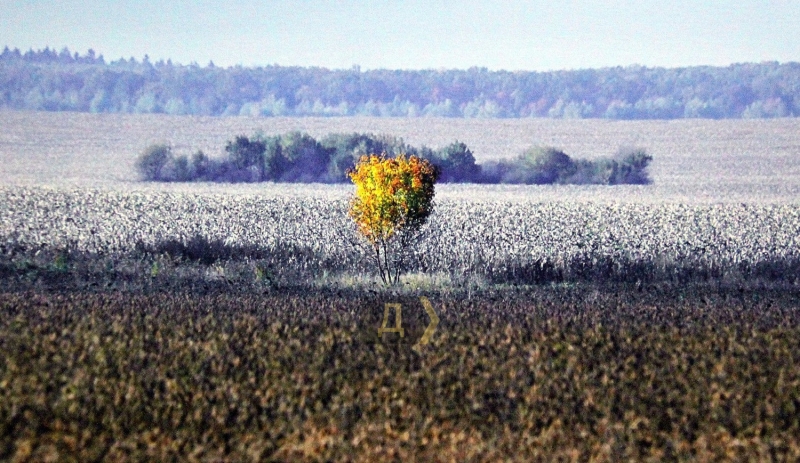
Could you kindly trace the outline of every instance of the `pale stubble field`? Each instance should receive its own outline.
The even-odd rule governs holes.
[[[29,250],[42,246],[72,249],[94,253],[131,251],[138,242],[153,246],[172,240],[222,240],[226,245],[276,249],[289,245],[312,252],[316,259],[297,268],[311,281],[330,271],[346,274],[369,273],[369,260],[345,211],[352,185],[263,184],[157,184],[138,181],[133,165],[137,154],[151,142],[167,142],[185,154],[200,149],[213,156],[222,156],[225,142],[238,134],[279,134],[298,129],[318,138],[333,132],[370,132],[400,136],[410,144],[437,147],[457,139],[471,146],[479,162],[513,156],[532,144],[557,146],[576,158],[610,155],[621,146],[641,146],[654,156],[651,185],[581,186],[437,185],[437,206],[426,235],[417,248],[421,257],[409,270],[503,281],[528,282],[563,278],[594,279],[600,274],[625,280],[674,278],[673,274],[750,277],[767,274],[794,282],[795,263],[800,259],[800,123],[797,119],[720,121],[698,120],[663,121],[398,119],[364,118],[227,118],[1,112],[0,150],[3,186],[0,190],[0,239]]]
[[[800,119],[760,121],[657,121],[635,122],[526,120],[215,118],[0,112],[0,461],[159,461],[184,459],[202,461],[575,461],[799,461],[800,363]],[[258,130],[273,134],[302,129],[317,137],[333,132],[382,132],[435,147],[458,139],[470,145],[479,161],[513,156],[531,144],[554,145],[576,158],[609,155],[625,144],[644,147],[653,157],[651,186],[505,186],[437,185],[437,206],[412,263],[406,292],[378,291],[373,268],[345,211],[351,185],[249,184],[149,184],[135,180],[134,157],[150,142],[167,142],[186,154],[197,149],[219,156],[227,139]],[[403,303],[404,339],[376,339],[385,302]],[[442,319],[429,345],[419,353],[411,348],[429,322],[416,297],[425,294]],[[210,244],[196,260],[181,244]]]
[[[289,118],[212,117],[21,112],[0,112],[0,180],[5,185],[45,185],[147,190],[272,194],[346,195],[347,186],[324,187],[321,192],[306,185],[155,185],[138,183],[133,160],[149,143],[170,143],[178,153],[189,154],[200,149],[212,156],[223,156],[225,143],[240,134],[280,134],[298,129],[320,138],[330,133],[365,132],[398,136],[413,145],[442,146],[458,139],[470,146],[478,162],[513,157],[531,145],[556,146],[574,158],[594,158],[611,155],[621,146],[644,147],[654,158],[649,170],[654,184],[647,186],[439,186],[439,197],[478,200],[566,201],[708,203],[726,202],[792,203],[800,196],[800,119],[631,121],[522,119]]]

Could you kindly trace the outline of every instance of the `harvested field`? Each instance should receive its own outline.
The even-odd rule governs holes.
[[[525,461],[798,460],[800,425],[800,122],[796,119],[760,121],[629,121],[215,118],[0,112],[0,461]],[[227,139],[261,129],[268,134],[304,129],[316,137],[332,132],[367,131],[401,136],[413,144],[443,145],[457,138],[472,147],[479,161],[511,156],[532,144],[556,145],[575,157],[607,156],[622,145],[640,145],[654,156],[651,186],[505,186],[437,185],[436,207],[400,288],[381,288],[368,253],[345,212],[351,187],[291,184],[147,184],[134,180],[133,159],[150,142],[170,141],[179,152],[199,149],[218,155]],[[401,303],[404,337],[379,333],[385,303]],[[441,320],[428,346],[415,346],[430,321],[420,302],[428,296]]]
[[[540,284],[570,282],[704,282],[731,283],[757,279],[795,283],[800,281],[800,208],[795,204],[716,204],[708,205],[554,202],[523,202],[473,201],[463,199],[440,199],[423,238],[416,247],[408,271],[443,276],[454,284]],[[203,259],[207,265],[220,261],[238,260],[272,269],[276,281],[313,283],[325,277],[354,278],[374,276],[371,256],[348,217],[346,197],[283,196],[149,192],[124,192],[90,189],[8,188],[0,188],[0,239],[10,266],[23,267],[37,251],[148,259],[171,258],[170,267],[179,267],[182,261]],[[201,247],[217,242],[218,256],[199,250],[194,258],[185,248],[194,242]]]
[[[457,139],[466,143],[474,152],[478,162],[515,156],[531,145],[552,145],[562,149],[573,158],[594,158],[611,155],[621,146],[641,146],[654,157],[650,170],[654,184],[645,188],[626,186],[612,187],[468,187],[466,195],[501,199],[508,198],[552,200],[711,202],[792,202],[800,195],[800,119],[633,121],[523,119],[497,120],[370,118],[224,118],[154,115],[129,115],[31,112],[0,112],[0,181],[7,185],[61,185],[135,189],[172,189],[176,186],[143,185],[136,182],[134,159],[148,144],[159,142],[171,143],[178,153],[190,153],[200,149],[213,156],[222,156],[225,142],[240,134],[250,135],[259,130],[272,135],[299,129],[317,137],[336,132],[373,132],[400,136],[413,145],[442,146]],[[194,192],[217,191],[217,187],[206,185],[188,186]],[[273,187],[265,185],[243,187],[250,192],[272,191]],[[446,196],[453,190],[463,193],[463,188],[446,186],[440,189]],[[286,188],[282,185],[274,188],[281,192]]]
[[[532,460],[688,460],[734,459],[791,461],[799,458],[800,346],[798,294],[759,292],[708,293],[677,299],[678,293],[646,294],[562,290],[529,292],[501,300],[431,297],[443,320],[432,343],[417,353],[401,339],[369,340],[380,320],[382,297],[334,294],[255,296],[168,294],[1,294],[0,308],[0,458],[18,461],[74,458],[80,460],[300,461],[453,460],[461,461]],[[418,339],[420,324],[413,299],[403,298],[412,338]]]

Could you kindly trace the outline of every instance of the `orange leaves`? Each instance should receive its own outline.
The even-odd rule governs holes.
[[[433,209],[434,186],[439,174],[438,169],[428,161],[414,156],[406,158],[403,154],[393,159],[382,156],[371,155],[362,157],[353,170],[349,171],[348,175],[356,187],[355,195],[352,200],[349,214],[357,224],[359,232],[366,238],[373,247],[382,280],[389,284],[397,282],[403,261],[403,254],[410,244],[410,239],[424,224]],[[395,252],[390,251],[390,241],[395,242]],[[401,230],[403,232],[400,240],[393,240]]]
[[[360,232],[373,244],[390,239],[400,228],[416,229],[423,225],[433,207],[434,184],[438,175],[435,167],[427,161],[414,156],[407,158],[401,155],[396,158],[387,158],[383,156],[371,155],[362,157],[356,167],[347,174],[356,186],[355,196],[351,203],[350,216],[356,221]]]

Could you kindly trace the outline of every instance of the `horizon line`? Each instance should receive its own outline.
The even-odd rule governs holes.
[[[437,72],[468,71],[475,69],[496,73],[547,73],[568,72],[634,68],[647,69],[663,69],[668,70],[698,68],[726,68],[735,66],[772,64],[783,65],[800,64],[800,61],[782,61],[778,60],[746,61],[733,62],[724,65],[706,64],[699,64],[679,66],[651,65],[646,65],[638,63],[612,65],[597,67],[575,68],[565,68],[542,70],[520,69],[491,69],[487,66],[475,65],[463,68],[449,68],[445,67],[433,68],[394,68],[382,67],[362,69],[362,65],[354,63],[349,67],[330,67],[315,65],[289,65],[276,63],[266,64],[253,64],[247,65],[239,63],[231,65],[215,65],[213,58],[205,66],[193,61],[187,64],[174,61],[170,58],[165,59],[160,58],[156,61],[151,61],[148,53],[138,59],[134,56],[106,60],[103,54],[92,48],[87,49],[85,55],[66,46],[60,49],[48,45],[40,49],[29,48],[24,52],[19,49],[5,44],[2,55],[7,52],[18,53],[23,56],[29,53],[39,53],[50,50],[57,54],[67,50],[72,58],[76,56],[84,58],[94,55],[93,59],[102,59],[106,66],[121,61],[128,62],[132,59],[135,63],[168,64],[175,66],[191,67],[195,66],[205,69],[210,68],[233,69],[241,68],[250,69],[258,69],[268,67],[314,69],[318,69],[330,71],[351,71],[355,70],[360,73],[375,71],[393,71],[416,72],[432,71]]]

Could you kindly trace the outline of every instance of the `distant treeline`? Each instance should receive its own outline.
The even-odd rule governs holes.
[[[719,67],[701,66],[667,69],[636,66],[549,72],[513,72],[471,68],[467,70],[378,70],[362,71],[357,67],[345,70],[274,66],[244,68],[176,64],[169,61],[151,62],[146,55],[140,62],[133,58],[108,62],[91,50],[82,56],[65,48],[59,52],[48,48],[23,53],[6,47],[0,57],[0,108],[20,110],[69,111],[104,113],[152,113],[213,115],[288,116],[419,116],[500,118],[533,117],[635,119],[716,118],[762,118],[800,115],[800,63],[748,63]]]
[[[361,156],[369,154],[384,154],[390,158],[399,154],[414,155],[429,160],[440,169],[440,182],[534,184],[650,184],[646,168],[653,158],[640,148],[622,149],[613,157],[593,161],[572,159],[562,151],[551,147],[531,147],[514,159],[478,165],[467,145],[458,141],[437,150],[407,145],[401,138],[383,135],[361,134],[331,134],[318,141],[306,133],[292,132],[283,135],[267,136],[260,134],[250,137],[239,135],[225,146],[226,158],[213,160],[200,150],[190,156],[174,154],[170,145],[158,144],[149,146],[138,157],[136,166],[142,179],[148,181],[176,182],[199,181],[224,182],[263,182],[340,183],[349,181],[347,175]]]

